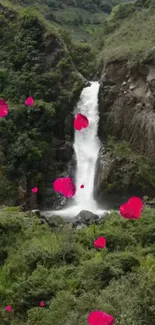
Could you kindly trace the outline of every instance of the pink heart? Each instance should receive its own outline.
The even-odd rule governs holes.
[[[9,305],[5,307],[5,311],[6,309],[9,313],[10,312],[12,311],[12,307]]]
[[[76,191],[75,185],[74,184],[71,178],[67,177],[65,178],[59,178],[54,181],[53,186],[53,187],[55,191],[60,193],[64,195],[64,196],[68,198],[74,196]]]
[[[97,248],[104,248],[106,245],[106,238],[102,236],[99,237],[99,238],[94,241],[94,246]]]
[[[80,188],[84,188],[84,187],[83,183],[80,187]]]
[[[89,122],[86,116],[81,114],[77,114],[77,115],[74,120],[74,128],[77,130],[81,130],[83,128],[87,128],[89,124]]]
[[[37,193],[38,191],[38,187],[34,187],[34,189],[33,187],[31,191],[34,193]]]
[[[30,106],[32,106],[34,103],[34,99],[32,97],[28,97],[25,101],[25,105]]]
[[[45,305],[44,301],[41,301],[40,303],[40,307],[44,307]]]
[[[6,117],[4,116],[8,115],[8,106],[6,102],[1,98],[0,99],[0,117]]]
[[[143,204],[142,200],[140,198],[136,197],[133,197],[129,199],[127,203],[123,204],[120,206],[120,210],[119,210],[121,215],[125,218],[130,219],[136,219],[140,218],[141,212],[142,212]]]
[[[94,311],[90,313],[88,317],[88,324],[91,325],[114,325],[114,320],[113,316],[107,314],[101,311]]]
[[[131,197],[128,201],[129,205],[130,203],[134,205],[135,205],[140,208],[142,209],[143,205],[143,203],[141,199],[137,197]]]

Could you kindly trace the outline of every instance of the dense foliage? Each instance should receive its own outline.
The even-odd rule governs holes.
[[[20,14],[13,10],[1,5],[0,33],[0,97],[4,98],[9,104],[9,113],[7,117],[0,120],[0,136],[1,140],[0,149],[0,173],[1,177],[0,194],[0,201],[8,200],[17,198],[17,186],[21,180],[25,180],[28,192],[35,183],[40,187],[42,193],[48,174],[48,168],[51,168],[51,182],[56,173],[59,166],[53,161],[49,167],[50,151],[54,146],[55,136],[63,140],[65,136],[65,120],[69,112],[71,112],[83,86],[83,79],[77,71],[73,63],[63,39],[52,26],[48,31],[44,24],[34,14],[27,10]],[[31,95],[35,100],[35,105],[28,109],[24,104],[26,97]]]
[[[134,2],[120,4],[114,8],[111,14],[108,18],[99,29],[96,30],[95,38],[96,44],[102,50],[99,57],[99,61],[102,60],[106,62],[110,60],[120,59],[139,60],[145,59],[149,55],[154,55],[154,39],[155,27],[154,23],[155,15],[155,5],[154,1],[149,0],[147,1],[143,0],[139,0]]]
[[[1,300],[0,311],[1,325],[59,325],[76,324],[87,325],[87,316],[92,310],[97,308],[111,314],[115,317],[117,325],[149,325],[155,323],[155,302],[154,295],[155,281],[154,277],[155,257],[155,226],[154,222],[155,210],[145,208],[140,220],[125,220],[115,211],[101,220],[101,225],[94,225],[78,230],[73,230],[71,225],[64,224],[61,220],[59,227],[50,229],[46,224],[41,224],[39,220],[30,213],[24,214],[12,208],[5,208],[0,211],[0,259],[1,263],[0,270],[0,296]],[[107,248],[97,251],[93,246],[93,241],[100,235],[107,237]],[[10,305],[14,308],[12,314],[5,311],[5,305]],[[38,307],[41,300],[45,302],[46,308]]]
[[[57,0],[59,1],[53,0],[45,0],[44,3],[44,4],[49,6],[51,8],[63,8],[67,5],[72,6],[77,8],[78,7],[84,9],[86,9],[92,11],[97,11],[99,8],[105,10],[106,8],[106,6],[111,9],[113,5],[114,5],[120,1],[114,0],[86,0],[88,1],[80,0]],[[28,5],[32,3],[28,0],[21,1],[19,0],[11,0],[12,3],[18,3],[22,5]],[[38,4],[41,2],[36,0],[33,4],[36,5],[38,2]]]
[[[95,27],[102,23],[111,12],[113,7],[121,2],[125,2],[130,0],[68,0],[43,0],[45,1],[35,0],[32,1],[28,0],[9,0],[9,3],[14,6],[23,7],[27,6],[36,11],[44,17],[47,21],[55,23],[57,25],[67,27],[71,30],[72,35],[75,39],[86,40],[90,39]],[[0,0],[5,2],[7,0]]]

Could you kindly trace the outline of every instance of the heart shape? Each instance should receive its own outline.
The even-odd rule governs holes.
[[[9,305],[5,307],[5,311],[6,309],[9,313],[10,312],[12,311],[12,307]]]
[[[8,115],[8,106],[6,102],[1,98],[0,99],[0,117],[6,117],[4,116]]]
[[[94,241],[94,246],[97,248],[104,248],[106,245],[106,238],[102,236],[99,237],[99,238]]]
[[[77,115],[74,120],[74,128],[77,130],[81,130],[83,128],[87,128],[89,124],[89,122],[86,116],[81,114],[77,114]]]
[[[34,193],[37,193],[38,191],[38,187],[34,187],[34,189],[33,187],[31,191]]]
[[[126,203],[121,205],[119,210],[121,215],[125,218],[128,219],[136,219],[140,218],[141,212],[142,212],[143,204],[142,200],[140,198],[136,197],[131,197]]]
[[[80,187],[80,188],[84,188],[84,187],[83,183]]]
[[[44,307],[45,305],[44,301],[41,301],[40,303],[40,307]]]
[[[94,311],[90,313],[88,317],[88,324],[91,325],[114,325],[114,320],[113,316],[107,314],[101,311]]]
[[[74,196],[76,191],[75,185],[74,184],[71,178],[67,177],[65,178],[59,178],[54,181],[53,186],[53,187],[55,191],[60,193],[64,195],[64,196],[68,198]]]
[[[32,97],[28,97],[25,101],[25,105],[30,106],[32,106],[34,103],[34,99]]]

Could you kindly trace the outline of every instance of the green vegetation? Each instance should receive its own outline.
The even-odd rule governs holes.
[[[109,137],[107,141],[107,149],[110,153],[112,162],[109,176],[106,181],[102,185],[102,191],[106,191],[109,193],[115,193],[119,192],[123,193],[131,191],[131,193],[135,190],[139,191],[142,195],[147,194],[154,197],[155,185],[155,169],[154,160],[147,156],[141,154],[137,151],[135,151],[129,143],[125,141],[118,141],[113,137]]]
[[[0,23],[0,97],[4,98],[9,104],[9,113],[6,118],[0,120],[0,135],[1,139],[0,150],[0,173],[1,177],[0,196],[0,202],[12,200],[12,204],[16,203],[17,197],[17,185],[24,179],[27,189],[27,193],[31,193],[30,190],[36,183],[40,190],[40,196],[45,190],[45,183],[48,177],[49,171],[51,176],[51,183],[57,171],[62,168],[52,157],[51,151],[55,146],[55,138],[64,139],[65,135],[65,120],[67,116],[72,110],[82,88],[84,84],[83,79],[77,71],[68,52],[67,48],[62,37],[53,26],[47,29],[43,22],[39,20],[37,16],[28,10],[19,13],[7,7],[0,5],[1,12]],[[34,107],[26,108],[24,103],[27,96],[31,96],[35,98],[35,103]]]
[[[150,1],[138,1],[134,3],[126,3],[115,7],[105,23],[96,32],[95,38],[98,37],[97,45],[102,49],[99,57],[99,61],[102,60],[105,62],[112,60],[122,59],[135,60],[139,61],[145,59],[149,56],[154,55],[154,43],[155,27],[154,23],[155,15],[155,8],[154,1],[148,0]]]
[[[5,208],[0,210],[0,263],[0,297],[1,301],[0,310],[1,325],[57,325],[76,324],[87,325],[87,315],[94,309],[100,309],[115,316],[117,325],[147,325],[154,324],[155,318],[155,300],[154,296],[155,280],[154,276],[155,260],[155,210],[145,208],[139,220],[125,220],[116,211],[102,219],[100,225],[94,225],[78,230],[73,230],[71,225],[62,223],[58,228],[50,229],[46,224],[41,224],[39,220],[30,213],[23,213],[14,208]],[[93,247],[93,241],[100,235],[107,237],[107,249],[97,250]],[[5,305],[10,305],[14,308],[12,314],[5,311]],[[46,308],[38,307],[41,300],[45,301]]]
[[[63,29],[60,29],[60,32],[66,44],[72,60],[80,73],[86,78],[90,81],[94,76],[96,72],[96,57],[98,53],[99,53],[97,49],[92,46],[91,44],[79,42],[74,42],[72,41],[70,33]]]
[[[98,26],[103,23],[103,22],[110,13],[113,7],[121,2],[127,2],[124,0],[62,0],[43,0],[45,1],[35,0],[32,1],[28,0],[21,1],[19,0],[9,0],[9,4],[18,7],[28,7],[40,14],[49,22],[53,23],[57,26],[61,26],[66,28],[70,30],[72,35],[75,40],[87,40],[91,39],[92,34],[96,28]],[[1,0],[5,3],[6,3],[6,0]]]
[[[102,63],[112,59],[123,58],[138,59],[150,56],[154,53],[154,20],[155,16],[154,5],[152,1],[142,1],[121,3],[114,7],[109,17],[100,29],[93,45],[72,41],[71,35],[62,27],[57,29],[56,25],[47,22],[42,5],[50,12],[49,7],[59,15],[60,11],[67,9],[85,10],[89,16],[93,14],[100,14],[99,12],[105,5],[106,1],[60,1],[32,2],[32,8],[30,2],[9,1],[1,0],[0,38],[0,97],[4,98],[9,104],[9,115],[4,119],[0,119],[0,135],[1,139],[0,150],[0,173],[1,177],[0,196],[0,203],[19,204],[18,195],[18,188],[20,184],[25,185],[27,196],[27,205],[29,205],[29,195],[34,185],[40,187],[37,196],[37,202],[43,202],[46,196],[47,182],[51,184],[55,176],[64,172],[64,161],[56,157],[57,139],[62,140],[68,135],[70,140],[73,134],[71,122],[67,120],[68,116],[72,111],[84,83],[84,79],[80,74],[88,79],[93,78],[97,71],[97,55],[102,47],[99,60],[99,72],[101,72]],[[150,167],[152,172],[149,176],[146,168],[150,165],[148,161],[143,161],[138,168],[138,183],[145,177],[144,188],[148,188],[148,182],[154,190],[154,167]],[[36,104],[31,108],[26,108],[24,102],[27,96],[33,96]],[[119,2],[109,2],[112,7]],[[8,3],[4,7],[3,3]],[[94,29],[91,35],[95,33]]]

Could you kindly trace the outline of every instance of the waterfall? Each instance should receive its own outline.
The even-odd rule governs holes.
[[[97,205],[93,197],[94,184],[95,170],[96,162],[98,157],[98,153],[100,148],[100,142],[97,136],[98,128],[99,117],[98,108],[98,100],[99,82],[91,82],[91,86],[84,88],[81,94],[80,99],[78,103],[76,108],[75,113],[80,113],[84,115],[88,118],[89,122],[89,127],[80,131],[75,130],[74,148],[76,155],[77,166],[76,175],[76,193],[74,197],[77,206],[79,206],[80,210],[90,210],[96,213]],[[83,189],[79,188],[82,183],[84,187]]]
[[[98,131],[99,114],[98,109],[98,102],[99,82],[91,82],[91,85],[83,89],[78,103],[75,109],[75,116],[79,113],[83,114],[88,118],[89,122],[89,126],[85,129],[79,131],[75,129],[74,144],[74,148],[76,156],[76,178],[75,182],[76,190],[75,196],[73,198],[74,205],[57,211],[51,211],[53,215],[58,215],[70,217],[76,216],[81,210],[87,210],[100,215],[104,214],[104,210],[100,210],[96,201],[95,201],[93,196],[95,172],[96,164],[100,147],[100,142],[97,135]],[[84,189],[79,187],[84,184]]]

